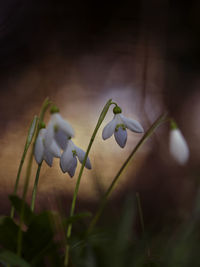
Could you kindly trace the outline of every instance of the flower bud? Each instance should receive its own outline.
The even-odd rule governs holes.
[[[185,165],[189,158],[189,149],[186,141],[180,130],[177,128],[172,127],[171,132],[170,130],[169,145],[170,153],[175,160],[181,165]],[[171,126],[175,126],[174,124]]]

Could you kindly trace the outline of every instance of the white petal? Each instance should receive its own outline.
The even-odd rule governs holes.
[[[125,145],[127,140],[127,131],[123,129],[120,127],[119,126],[118,130],[116,130],[114,134],[116,142],[118,143],[121,148],[124,148]]]
[[[67,148],[71,150],[71,151],[75,150],[75,146],[76,147],[72,140],[70,138],[68,141]]]
[[[71,163],[71,165],[68,170],[68,174],[72,177],[74,176],[77,165],[77,159],[74,155],[73,160]]]
[[[73,159],[73,155],[70,142],[69,141],[67,148],[63,153],[60,159],[60,166],[62,170],[64,173],[68,171],[70,166],[71,166]]]
[[[54,138],[56,142],[60,147],[61,148],[64,150],[66,149],[68,142],[68,137],[63,131],[59,129],[59,130],[55,132]]]
[[[60,129],[69,137],[73,137],[74,135],[74,131],[70,124],[65,120],[62,117],[59,113],[56,113],[52,115],[52,120],[54,123],[54,125],[58,126],[58,129]]]
[[[57,158],[61,157],[61,154],[60,149],[56,142],[53,140],[53,141],[49,148],[47,148],[51,154],[55,157],[59,157]]]
[[[85,152],[81,149],[79,147],[75,146],[75,151],[76,149],[77,156],[81,164],[82,163],[83,163],[84,158],[85,156]],[[88,156],[85,164],[85,166],[86,168],[91,169],[92,168],[89,157]]]
[[[51,152],[45,148],[44,151],[44,159],[49,166],[52,167],[53,161],[53,156]]]
[[[138,121],[128,118],[124,117],[126,116],[121,115],[122,120],[126,127],[127,128],[132,131],[138,133],[143,133],[144,131],[143,127],[141,125]]]
[[[174,129],[170,131],[170,137],[169,142],[170,148],[169,146],[170,152],[171,154],[174,158],[179,164],[183,165],[188,161],[189,157],[189,149],[187,143],[180,130],[178,129]]]
[[[39,164],[42,162],[43,158],[44,150],[43,137],[41,133],[42,133],[41,130],[40,131],[36,140],[34,151],[34,154],[36,162]]]
[[[118,121],[116,116],[114,116],[114,118],[105,126],[103,130],[102,135],[103,140],[105,140],[112,136],[113,132],[114,133],[116,125],[117,125]]]
[[[52,143],[54,136],[54,126],[52,122],[50,121],[47,127],[45,135],[44,142],[46,147],[50,147],[50,146]]]

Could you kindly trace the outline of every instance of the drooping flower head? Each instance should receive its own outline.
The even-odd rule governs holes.
[[[171,121],[171,129],[169,139],[169,147],[170,153],[172,156],[180,165],[185,165],[189,158],[189,149],[186,141],[182,133],[178,128],[176,124],[172,119]]]
[[[102,138],[105,140],[112,136],[114,132],[115,139],[119,146],[123,148],[125,147],[127,139],[127,133],[126,128],[134,132],[138,133],[142,133],[144,132],[143,128],[140,123],[135,120],[128,118],[127,118],[121,114],[122,112],[121,108],[120,107],[116,105],[113,110],[114,116],[112,120],[104,127],[102,134]]]
[[[70,124],[65,120],[62,117],[59,112],[59,110],[55,105],[51,107],[50,113],[51,111],[51,118],[49,123],[47,127],[47,132],[46,136],[45,141],[48,146],[51,145],[53,139],[54,139],[61,149],[66,149],[68,141],[68,139],[74,136],[74,131]]]
[[[68,172],[68,174],[72,177],[74,176],[77,165],[77,157],[82,164],[85,156],[85,152],[74,144],[70,138],[67,145],[67,146],[62,155],[60,159],[60,166],[63,172]],[[91,169],[91,164],[89,158],[89,156],[86,161],[85,166],[86,168]]]
[[[35,145],[34,152],[35,159],[38,164],[41,164],[44,159],[48,165],[51,166],[52,166],[53,161],[53,157],[55,157],[59,158],[61,155],[60,149],[55,141],[53,140],[49,146],[45,143],[47,131],[44,123],[41,123],[40,125],[40,129],[37,137]]]

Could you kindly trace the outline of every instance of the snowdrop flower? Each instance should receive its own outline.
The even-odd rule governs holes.
[[[115,139],[118,144],[121,148],[124,148],[127,140],[127,133],[126,128],[127,128],[132,131],[138,133],[142,133],[144,132],[143,128],[140,123],[135,120],[128,118],[127,118],[121,114],[122,111],[120,107],[118,106],[117,106],[113,109],[113,113],[115,114],[113,118],[104,128],[102,134],[102,138],[105,140],[112,136],[114,132]]]
[[[44,128],[41,128],[38,134],[35,145],[34,152],[35,159],[38,164],[41,164],[43,160],[43,158],[50,167],[51,167],[53,162],[53,157],[58,157],[58,159],[61,155],[60,149],[55,141],[53,140],[50,146],[47,146],[45,140],[47,131],[44,127],[45,127],[44,122],[41,127],[43,127]]]
[[[169,140],[169,145],[170,153],[175,160],[181,165],[183,165],[188,161],[189,157],[189,149],[186,141],[180,130],[177,127],[176,123],[173,121],[171,121],[171,128]]]
[[[63,173],[68,172],[68,174],[72,177],[74,176],[77,165],[77,156],[79,160],[82,164],[85,156],[85,152],[74,144],[71,139],[70,141],[69,139],[67,146],[62,155],[60,159],[60,166],[63,172]],[[89,158],[87,158],[85,165],[86,168],[91,169],[91,164]]]
[[[47,127],[47,132],[45,140],[47,146],[50,146],[52,142],[52,140],[55,140],[59,147],[65,150],[67,146],[68,139],[74,136],[74,131],[70,124],[65,120],[62,117],[59,113],[59,109],[55,106],[52,106],[51,111],[51,118],[49,123]]]

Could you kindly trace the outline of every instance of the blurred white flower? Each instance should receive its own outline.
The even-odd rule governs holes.
[[[178,128],[174,128],[170,130],[169,145],[170,152],[174,159],[181,165],[183,165],[188,161],[189,157],[189,149],[186,141],[180,130]]]
[[[38,164],[41,164],[43,160],[44,159],[49,166],[52,166],[53,161],[53,157],[55,157],[59,158],[61,155],[60,149],[55,141],[53,140],[49,147],[45,144],[45,140],[47,131],[45,128],[41,128],[39,132],[37,137],[35,145],[34,152],[35,159]]]
[[[124,148],[125,145],[127,140],[127,133],[126,128],[127,128],[132,131],[138,133],[142,133],[144,132],[143,128],[140,123],[135,120],[128,118],[127,118],[121,114],[121,110],[118,106],[113,109],[113,113],[115,114],[113,118],[104,128],[102,134],[102,138],[105,140],[112,136],[114,132],[115,139],[119,146],[123,148]]]
[[[60,166],[63,172],[68,172],[68,174],[72,177],[74,176],[77,165],[77,156],[79,160],[82,164],[85,156],[85,152],[74,144],[71,139],[70,141],[69,139],[67,146],[62,155],[60,159]],[[91,169],[91,164],[89,158],[87,158],[85,165],[86,168]]]
[[[51,108],[51,112],[52,114],[50,120],[50,121],[47,127],[47,131],[45,139],[45,142],[47,146],[50,146],[53,140],[54,139],[61,149],[62,147],[63,151],[67,147],[68,139],[74,136],[74,131],[70,124],[65,120],[62,117],[59,113],[58,107],[54,106]]]

